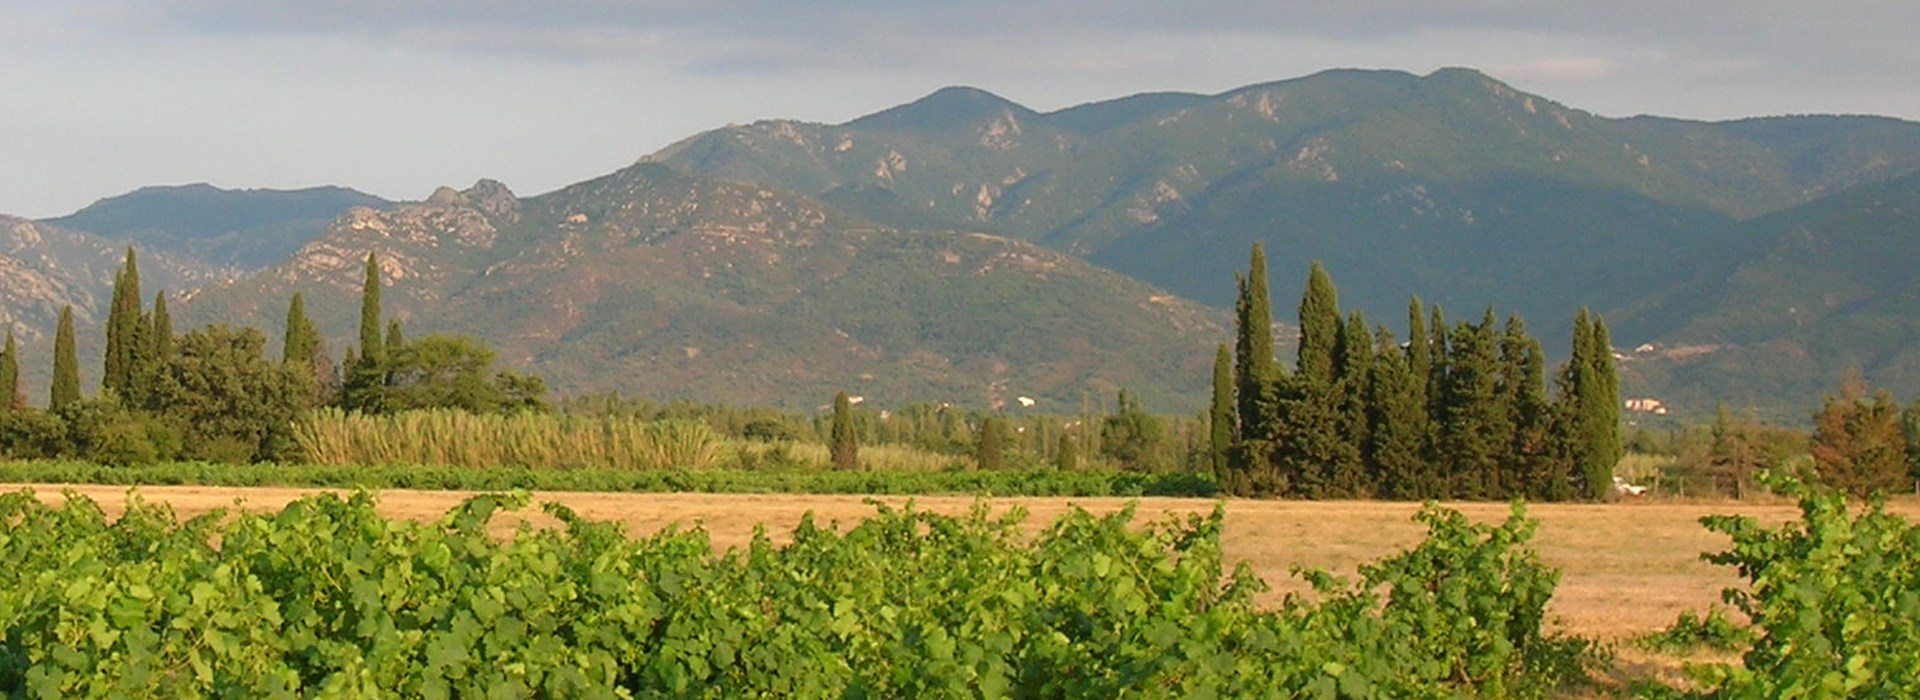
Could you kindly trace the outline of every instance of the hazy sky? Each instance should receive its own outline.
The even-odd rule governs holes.
[[[436,186],[496,177],[525,196],[598,176],[700,130],[770,117],[839,122],[957,84],[978,86],[1043,111],[1142,91],[1175,90],[1207,93],[1339,67],[1395,68],[1421,73],[1452,64],[1478,68],[1525,90],[1606,115],[1656,114],[1709,119],[1788,113],[1871,113],[1920,119],[1920,81],[1913,76],[1920,5],[1910,0],[1607,0],[1603,2],[1500,0],[1309,0],[1297,2],[1170,0],[911,2],[711,2],[654,0],[0,0],[0,214],[55,216],[143,185],[206,181],[224,187],[350,186],[391,198],[422,199]]]

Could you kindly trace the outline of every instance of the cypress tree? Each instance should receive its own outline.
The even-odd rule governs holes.
[[[1602,495],[1610,488],[1615,466],[1624,455],[1624,439],[1621,427],[1622,406],[1617,373],[1608,331],[1603,318],[1595,315],[1591,326],[1590,359],[1590,373],[1595,396],[1584,401],[1589,416],[1588,423],[1592,434],[1593,446],[1585,472],[1587,483],[1597,486],[1597,493]]]
[[[1618,459],[1620,405],[1612,400],[1603,374],[1612,372],[1612,357],[1604,343],[1604,331],[1596,332],[1596,326],[1589,310],[1582,308],[1575,317],[1572,355],[1561,371],[1561,428],[1557,431],[1562,439],[1558,468],[1566,471],[1578,497],[1590,500],[1602,500],[1611,488],[1612,470]]]
[[[388,360],[392,359],[393,355],[405,347],[406,342],[402,333],[401,323],[397,320],[388,322],[385,343],[385,350]]]
[[[1413,296],[1409,303],[1409,321],[1408,342],[1406,347],[1407,365],[1412,377],[1420,379],[1410,387],[1419,404],[1424,408],[1427,403],[1427,379],[1431,373],[1430,337],[1426,325],[1426,315],[1419,297]]]
[[[1297,354],[1296,373],[1305,378],[1310,385],[1330,385],[1335,379],[1336,354],[1342,322],[1335,289],[1325,269],[1317,260],[1310,265],[1308,278],[1299,307],[1300,340]]]
[[[327,392],[321,375],[323,360],[319,355],[320,337],[316,327],[305,312],[303,293],[295,292],[290,301],[284,325],[282,363],[292,379],[294,393],[299,397],[298,401],[304,408],[319,405]]]
[[[63,307],[58,323],[54,348],[53,376],[49,396],[49,407],[53,410],[58,410],[80,400],[80,382],[72,307],[68,305]]]
[[[14,334],[10,325],[7,330],[3,349],[0,349],[0,412],[15,410],[23,403],[20,392],[18,354]]]
[[[1212,397],[1209,415],[1209,457],[1212,470],[1218,480],[1229,493],[1237,493],[1229,468],[1228,457],[1233,444],[1235,430],[1234,401],[1231,350],[1223,343],[1218,346],[1214,366]]]
[[[1054,457],[1056,470],[1069,471],[1077,470],[1079,466],[1079,452],[1078,443],[1069,432],[1063,431],[1059,435]]]
[[[376,254],[369,253],[365,267],[359,334],[361,364],[370,367],[382,366],[387,359],[382,336],[382,317],[381,280]]]
[[[1446,494],[1426,454],[1427,410],[1424,399],[1425,372],[1414,372],[1409,354],[1399,352],[1391,334],[1383,329],[1379,333],[1369,391],[1369,447],[1367,451],[1374,469],[1378,495],[1387,499],[1418,500],[1439,498]]]
[[[836,469],[849,470],[856,469],[858,465],[857,451],[858,443],[852,416],[850,399],[844,391],[839,391],[834,400],[829,444],[832,461]]]
[[[1493,334],[1494,318],[1490,309],[1479,325],[1460,323],[1449,338],[1446,383],[1442,393],[1444,410],[1439,426],[1439,456],[1452,484],[1451,493],[1457,497],[1482,499],[1500,497],[1506,490],[1500,478],[1505,447],[1511,439],[1511,429],[1506,426],[1506,413],[1499,391],[1498,357]]]
[[[174,334],[164,292],[156,292],[153,310],[149,317],[149,327],[145,336],[148,343],[149,360],[159,366],[167,364],[172,359]]]
[[[366,263],[362,298],[358,353],[345,366],[343,372],[346,376],[339,401],[344,408],[363,411],[378,411],[383,403],[386,386],[387,349],[382,334],[381,283],[376,253],[369,253]]]
[[[294,367],[307,368],[312,366],[319,341],[319,335],[316,327],[305,313],[303,293],[295,292],[290,301],[284,326],[283,357],[281,362]]]
[[[1549,454],[1552,425],[1552,409],[1545,392],[1545,360],[1538,341],[1527,333],[1522,319],[1517,314],[1509,317],[1501,339],[1501,388],[1512,438],[1508,447],[1506,482],[1509,496],[1562,500],[1566,494],[1556,492]]]
[[[1368,454],[1369,441],[1369,391],[1374,359],[1375,338],[1368,328],[1363,315],[1357,311],[1351,313],[1337,336],[1334,380],[1329,397],[1339,414],[1340,436],[1348,446],[1340,452],[1342,461],[1332,464],[1334,490],[1342,496],[1359,497],[1370,495],[1371,487],[1369,476],[1373,466]]]
[[[1254,243],[1250,255],[1249,274],[1241,280],[1239,300],[1237,304],[1236,387],[1240,429],[1243,437],[1264,437],[1268,430],[1262,425],[1265,412],[1261,404],[1268,383],[1275,379],[1271,308],[1264,251],[1260,243]]]
[[[1005,426],[1004,421],[996,416],[989,416],[984,419],[976,447],[976,459],[979,470],[995,471],[1004,469],[1006,445]]]
[[[134,383],[143,363],[142,320],[141,297],[137,264],[134,249],[128,246],[122,269],[116,276],[110,304],[106,332],[106,347],[103,358],[102,386],[124,399],[134,395]]]
[[[1426,392],[1430,415],[1436,430],[1442,423],[1446,410],[1445,397],[1450,349],[1449,345],[1448,328],[1442,308],[1436,304],[1430,308],[1428,352],[1428,371]]]

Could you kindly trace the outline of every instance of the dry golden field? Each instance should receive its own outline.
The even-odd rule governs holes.
[[[1778,523],[1798,516],[1792,503],[1705,503],[1627,502],[1601,505],[1536,504],[1527,511],[1541,523],[1534,545],[1545,560],[1564,573],[1553,604],[1559,630],[1610,641],[1622,640],[1667,626],[1683,610],[1703,610],[1718,601],[1721,589],[1739,582],[1730,570],[1700,561],[1699,554],[1724,548],[1725,538],[1702,529],[1697,520],[1708,514],[1739,513]],[[1305,588],[1288,574],[1293,565],[1327,568],[1350,575],[1356,566],[1417,542],[1423,529],[1410,518],[1419,506],[1407,503],[1228,500],[1225,551],[1231,560],[1248,562],[1274,589],[1271,599]],[[673,524],[706,527],[718,548],[743,545],[761,523],[778,539],[809,511],[820,521],[849,524],[873,511],[859,496],[574,493],[538,492],[535,501],[558,500],[591,519],[621,521],[632,533],[645,534]],[[273,510],[316,489],[153,486],[137,489],[146,500],[167,503],[182,517],[235,506],[251,510]],[[392,516],[425,519],[438,516],[469,494],[459,492],[387,491],[379,496],[382,509]],[[1031,512],[1028,523],[1041,526],[1075,505],[1100,513],[1122,508],[1130,499],[1002,498],[990,502],[996,510],[1017,505]],[[91,497],[112,516],[124,507],[129,492],[121,487],[32,485],[44,500],[58,501],[64,488]],[[1215,500],[1146,498],[1136,500],[1141,520],[1211,510]],[[913,499],[921,509],[962,514],[977,501],[969,497],[919,497]],[[1483,522],[1505,517],[1505,503],[1448,504]],[[1894,509],[1911,517],[1920,514],[1920,499],[1896,501]],[[23,485],[0,485],[0,492],[29,488]],[[909,498],[887,497],[886,502],[903,505]],[[512,519],[502,519],[502,530],[512,528]]]

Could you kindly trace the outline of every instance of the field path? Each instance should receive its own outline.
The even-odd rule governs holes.
[[[1701,562],[1699,553],[1724,549],[1728,540],[1701,527],[1697,519],[1708,514],[1739,513],[1778,523],[1798,517],[1793,504],[1641,502],[1599,505],[1534,504],[1528,514],[1541,522],[1534,546],[1548,563],[1564,571],[1551,608],[1563,630],[1615,640],[1665,627],[1683,610],[1702,610],[1718,601],[1720,589],[1740,583],[1731,570]],[[1229,560],[1248,562],[1273,588],[1269,601],[1305,587],[1288,573],[1295,564],[1352,574],[1356,566],[1418,542],[1424,530],[1412,520],[1417,504],[1364,501],[1313,502],[1228,500],[1225,550]],[[651,494],[535,492],[535,502],[557,501],[594,520],[619,521],[635,534],[651,533],[671,525],[705,527],[719,549],[744,545],[762,523],[777,542],[808,512],[819,521],[849,525],[874,511],[866,497],[823,495]],[[183,518],[222,508],[275,511],[290,501],[324,489],[152,486],[136,489],[146,501],[167,503]],[[1141,521],[1212,510],[1215,500],[1146,498],[995,498],[990,503],[996,511],[1016,505],[1030,511],[1029,524],[1043,526],[1076,505],[1095,512],[1110,512],[1136,501]],[[379,494],[380,510],[392,517],[435,518],[471,494],[463,492],[394,490]],[[123,510],[130,492],[122,486],[0,485],[0,493],[31,487],[44,501],[60,502],[63,489],[86,495],[113,516]],[[969,496],[880,497],[896,507],[912,500],[921,510],[964,514],[977,500]],[[1506,516],[1506,504],[1448,504],[1477,520],[1496,521]],[[1912,518],[1920,514],[1920,499],[1897,501],[1892,508]],[[520,518],[550,525],[543,515],[500,519],[500,531],[509,532]]]

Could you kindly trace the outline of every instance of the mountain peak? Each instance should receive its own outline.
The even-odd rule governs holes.
[[[948,86],[940,89],[913,102],[859,118],[842,125],[848,127],[908,130],[935,129],[974,125],[1010,113],[1019,120],[1039,116],[1031,109],[984,90],[965,86]]]

